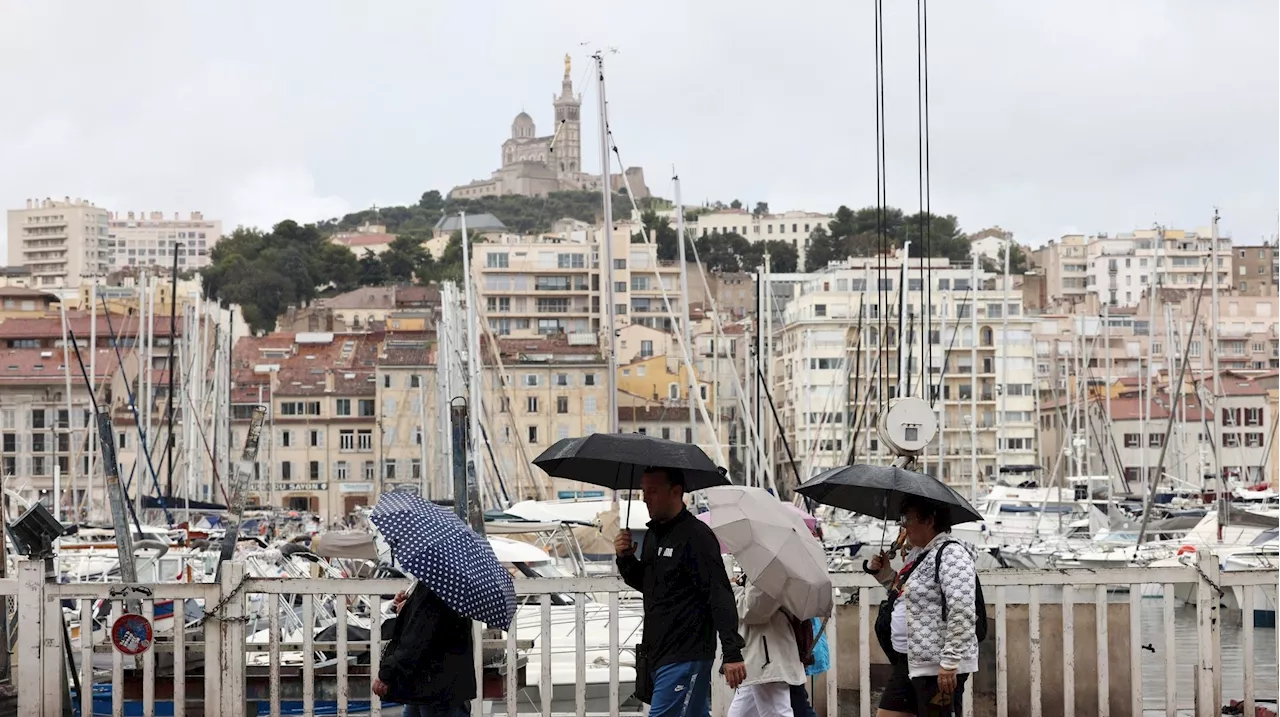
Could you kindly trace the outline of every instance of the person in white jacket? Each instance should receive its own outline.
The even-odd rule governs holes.
[[[736,690],[727,717],[793,717],[791,702],[791,686],[804,684],[806,676],[791,621],[778,602],[753,585],[747,583],[744,575],[734,590],[745,648],[743,653],[747,676]]]

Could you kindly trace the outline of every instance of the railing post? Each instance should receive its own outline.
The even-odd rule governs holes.
[[[1223,597],[1220,593],[1220,569],[1217,556],[1209,551],[1198,552],[1196,560],[1200,577],[1197,587],[1197,629],[1199,641],[1197,672],[1198,698],[1198,714],[1204,717],[1215,717],[1220,714],[1222,702],[1220,666],[1221,662],[1220,633],[1220,602]]]
[[[18,591],[16,598],[19,623],[15,660],[17,664],[17,685],[42,685],[42,658],[41,647],[44,612],[42,599],[45,575],[45,563],[41,560],[28,558],[17,560]],[[40,689],[18,689],[18,713],[24,715],[44,715],[44,691]]]
[[[240,562],[226,562],[221,565],[220,601],[225,601],[215,619],[218,623],[220,653],[218,657],[219,668],[216,678],[219,682],[219,694],[221,698],[221,709],[219,713],[225,717],[243,717],[245,710],[245,678],[244,647],[245,643],[244,596],[239,589],[245,577],[245,565]],[[206,680],[210,677],[206,669]]]
[[[43,676],[44,712],[45,717],[63,717],[64,711],[63,698],[70,696],[65,647],[65,620],[62,613],[61,601],[56,594],[49,594],[44,588],[56,579],[52,561],[39,561],[45,578],[41,583],[41,607],[43,611],[40,628],[43,635],[40,647],[42,654],[41,664]]]

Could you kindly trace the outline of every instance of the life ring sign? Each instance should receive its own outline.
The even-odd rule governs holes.
[[[150,649],[153,643],[153,629],[151,623],[144,616],[130,613],[121,615],[113,624],[111,630],[111,639],[115,649],[126,655],[138,655]]]

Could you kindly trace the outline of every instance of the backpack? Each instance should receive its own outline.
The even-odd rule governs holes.
[[[800,620],[786,613],[796,640],[800,659],[803,665],[807,667],[814,665],[814,650],[817,642],[817,638],[814,633],[811,620]]]
[[[988,622],[985,600],[980,580],[975,572],[975,632],[976,638],[979,643],[983,642],[987,636]],[[935,552],[935,582],[940,585],[940,579],[939,575],[943,550],[949,545],[957,541],[946,541]],[[948,611],[945,593],[940,590],[942,602],[942,620],[946,622]]]

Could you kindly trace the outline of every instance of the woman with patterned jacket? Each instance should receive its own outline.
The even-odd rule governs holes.
[[[890,598],[880,610],[889,609],[889,645],[883,645],[895,669],[879,703],[878,717],[953,715],[961,715],[963,690],[968,677],[978,669],[977,611],[975,605],[977,582],[973,547],[950,536],[951,520],[949,507],[929,500],[909,497],[902,502],[902,526],[912,549],[902,570],[895,572],[889,565],[890,554],[877,555],[866,568],[890,589]]]

